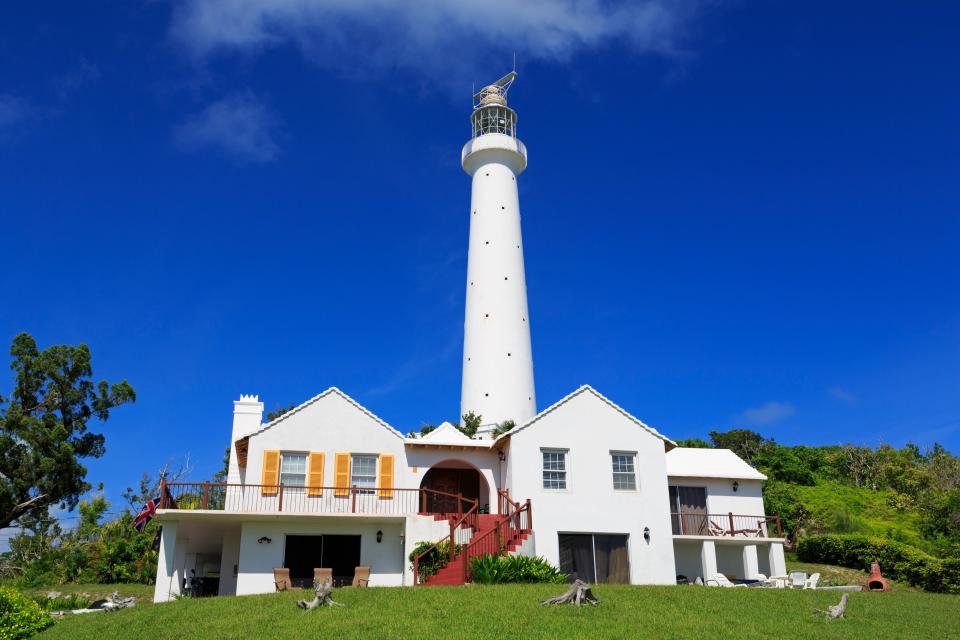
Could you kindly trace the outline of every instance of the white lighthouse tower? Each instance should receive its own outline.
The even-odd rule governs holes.
[[[536,414],[536,404],[517,182],[517,178],[527,167],[527,150],[516,136],[517,114],[507,106],[507,91],[517,75],[513,72],[475,94],[472,117],[472,139],[463,146],[462,167],[472,178],[461,406],[461,415],[471,411],[482,416],[482,434],[507,419],[521,424]]]

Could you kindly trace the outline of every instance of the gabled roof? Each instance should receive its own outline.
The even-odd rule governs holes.
[[[450,423],[444,422],[434,430],[420,437],[405,439],[405,444],[412,446],[435,447],[455,447],[490,448],[493,443],[489,440],[475,440],[470,438]]]
[[[659,439],[663,440],[668,451],[677,446],[675,442],[664,436],[655,429],[649,426],[601,394],[589,385],[583,385],[549,407],[545,409],[525,423],[519,425],[497,438],[495,444],[500,443],[503,439],[528,428],[545,416],[551,413],[579,395],[585,393],[590,393],[633,422]]]
[[[335,387],[331,387],[321,393],[311,398],[266,424],[262,424],[259,428],[246,436],[247,437],[258,435],[278,424],[320,400],[330,395],[337,395],[382,426],[400,439],[404,437],[400,432],[357,402],[345,393]]]
[[[712,478],[746,479],[753,480],[767,480],[766,476],[755,469],[729,449],[685,448],[676,448],[668,452],[666,459],[667,475],[674,477]]]

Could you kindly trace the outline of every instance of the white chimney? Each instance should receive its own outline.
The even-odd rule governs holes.
[[[231,484],[242,484],[245,480],[245,469],[240,469],[236,448],[236,441],[257,430],[261,425],[264,406],[257,395],[242,395],[239,400],[234,402],[233,424],[230,445],[230,455],[227,482]]]
[[[255,431],[261,424],[264,407],[263,403],[259,401],[258,395],[242,395],[239,400],[234,401],[233,423],[232,434],[232,442]]]

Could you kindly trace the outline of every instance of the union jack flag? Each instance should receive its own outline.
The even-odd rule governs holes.
[[[134,525],[137,530],[142,533],[146,526],[156,513],[156,511],[160,504],[162,498],[158,497],[148,501],[134,519]]]

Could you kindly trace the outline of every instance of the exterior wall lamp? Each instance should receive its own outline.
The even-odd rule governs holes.
[[[649,545],[651,536],[649,527],[645,527],[643,531],[643,536],[645,541],[646,541]]]
[[[383,534],[382,530],[378,530],[376,534],[376,539],[377,543],[381,543],[382,542]]]
[[[505,452],[501,449],[499,450],[498,451],[498,460],[501,462],[505,461],[506,457]]]
[[[735,480],[732,484],[732,488],[734,492],[737,492],[739,487],[739,482]]]
[[[262,536],[264,537],[261,537],[256,541],[260,544],[270,544],[272,541],[272,539],[266,536]]]

